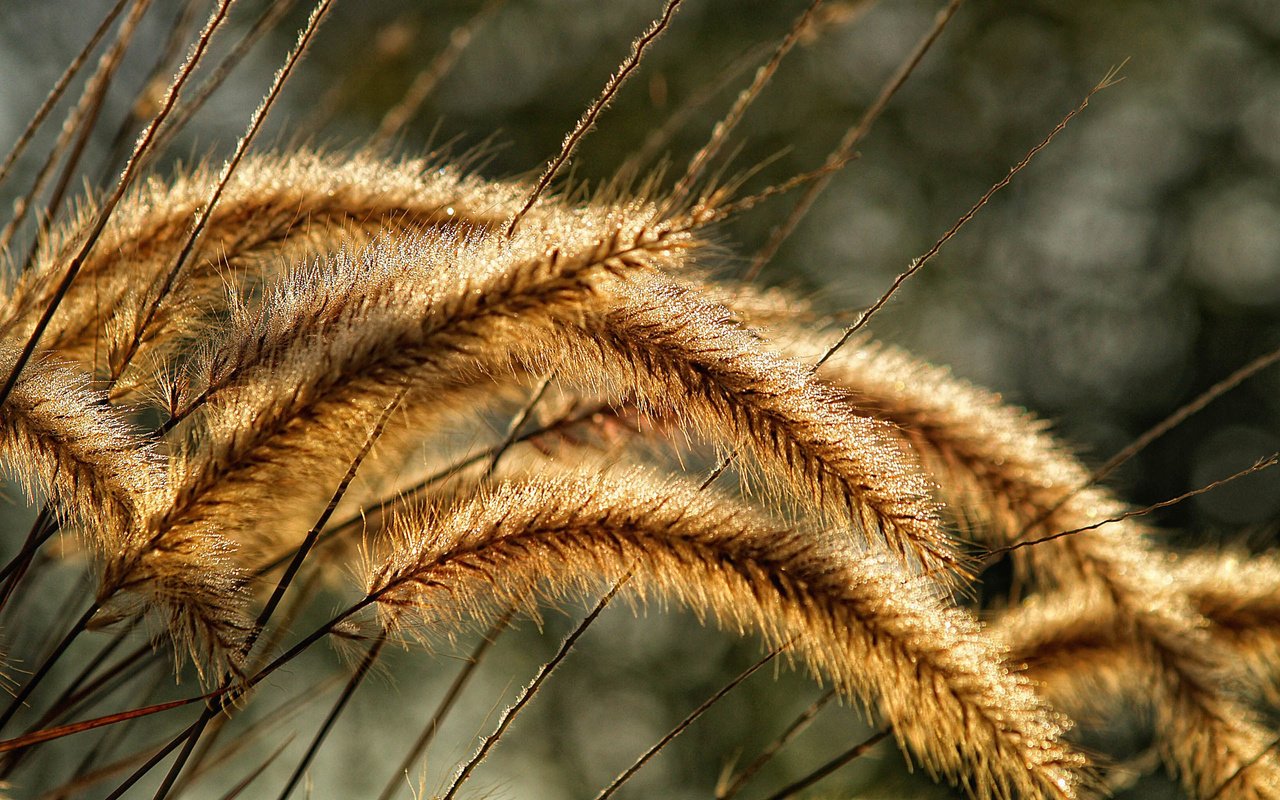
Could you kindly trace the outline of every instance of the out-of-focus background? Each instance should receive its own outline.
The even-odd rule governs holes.
[[[1280,344],[1280,5],[1262,0],[1075,2],[973,0],[965,5],[860,147],[861,157],[838,177],[760,278],[763,283],[790,286],[833,313],[860,310],[1056,124],[1111,67],[1128,59],[1122,83],[1104,92],[876,317],[870,330],[1051,419],[1057,432],[1097,464],[1229,372]],[[691,627],[681,615],[613,609],[530,711],[479,782],[501,797],[578,797],[600,786],[756,653],[755,645]],[[657,0],[510,0],[496,4],[394,147],[410,155],[445,143],[457,154],[480,149],[479,171],[502,177],[539,170],[661,5]],[[931,23],[941,1],[832,2],[828,27],[797,46],[735,134],[729,176],[753,170],[746,191],[818,166]],[[415,79],[481,9],[481,2],[340,1],[268,124],[262,147],[311,142],[341,149],[361,146]],[[689,0],[580,150],[572,177],[594,183],[609,179],[661,124],[745,53],[778,40],[807,3],[796,0]],[[1125,498],[1151,504],[1231,473],[1280,448],[1280,369],[1272,368],[1232,392],[1150,447],[1111,479]],[[109,6],[104,0],[0,1],[0,145],[6,148]],[[785,669],[774,689],[722,704],[636,779],[631,796],[705,797],[721,760],[757,747],[819,692]],[[421,723],[405,711],[428,709],[451,664],[407,652],[392,657],[384,697],[351,710],[316,774],[315,797],[361,796],[370,787],[357,764],[383,762]],[[1155,515],[1178,545],[1273,544],[1280,512],[1280,471],[1272,470]],[[309,9],[302,2],[252,52],[171,151],[170,161],[228,154]],[[100,186],[113,139],[185,2],[156,0],[102,110],[102,134],[90,139],[82,179]],[[552,613],[547,636],[500,649],[472,693],[486,708],[524,681],[570,621]],[[928,781],[896,782],[900,758],[886,747],[823,785],[862,797],[931,796]],[[847,711],[827,716],[771,769],[774,784],[819,763],[864,730]],[[738,273],[792,206],[784,197],[729,224],[722,231],[724,275]],[[761,58],[696,110],[661,152],[677,176]],[[429,766],[440,770],[471,749],[469,735],[486,727],[476,715],[446,738]],[[217,47],[224,53],[266,5],[245,0]],[[32,156],[0,192],[6,206],[39,168]],[[1158,774],[1121,797],[1178,797]]]

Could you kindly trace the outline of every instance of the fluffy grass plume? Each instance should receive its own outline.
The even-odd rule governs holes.
[[[1196,399],[1096,473],[1030,412],[860,331],[1065,129],[1116,76],[1113,70],[948,229],[862,310],[827,317],[819,300],[754,282],[959,14],[960,0],[944,4],[862,115],[814,171],[775,175],[769,154],[751,150],[753,116],[819,41],[868,16],[868,3],[808,0],[768,40],[749,49],[663,121],[668,82],[655,67],[693,0],[661,2],[585,98],[559,149],[518,177],[492,178],[493,146],[418,157],[403,128],[475,42],[524,11],[497,0],[475,9],[405,97],[391,100],[372,139],[316,148],[314,131],[289,118],[273,146],[254,144],[312,44],[331,30],[334,2],[267,4],[252,21],[233,0],[182,3],[111,147],[87,148],[161,4],[118,0],[0,164],[0,187],[20,198],[0,229],[6,285],[0,304],[0,459],[11,481],[0,577],[0,649],[12,698],[0,705],[0,783],[17,797],[333,796],[334,737],[359,737],[381,756],[392,733],[397,751],[348,775],[366,797],[524,796],[547,782],[564,796],[662,796],[679,780],[716,797],[903,796],[930,790],[982,800],[1108,797],[1134,766],[1096,743],[1147,739],[1162,758],[1133,760],[1197,800],[1280,798],[1280,757],[1273,728],[1280,687],[1280,571],[1275,553],[1173,547],[1103,480],[1117,464],[1279,358],[1264,355]],[[229,157],[175,161],[171,145],[249,52],[294,14],[305,20]],[[570,172],[593,152],[591,132],[646,81],[653,114],[602,182]],[[631,633],[610,613],[616,596],[631,601],[635,629],[713,620],[702,641],[744,640],[715,651],[682,626],[644,666],[617,666]],[[422,38],[411,15],[388,22],[352,74],[414,51]],[[628,678],[625,698],[602,695],[563,674],[584,663]],[[752,254],[737,225],[766,206],[793,208]],[[698,111],[748,73],[726,112],[700,133]],[[733,680],[717,677],[738,647],[767,653]],[[338,83],[314,103],[313,120],[333,115],[351,100]],[[545,742],[581,726],[580,750],[549,755]],[[650,163],[660,149],[691,135],[690,157]],[[79,173],[106,176],[67,204],[62,199]],[[716,727],[720,750],[687,745],[700,727]],[[396,679],[394,704],[367,687],[380,674]],[[653,774],[694,749],[678,779]],[[440,691],[428,709],[413,699],[422,682]],[[672,701],[657,673],[675,674],[683,695]],[[41,126],[65,111],[60,133],[42,138]],[[774,717],[777,737],[749,721]],[[733,166],[743,148],[758,166]]]

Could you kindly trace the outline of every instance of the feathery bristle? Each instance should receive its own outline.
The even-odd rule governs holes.
[[[31,362],[0,411],[0,451],[29,492],[38,487],[52,502],[55,512],[84,530],[98,552],[111,553],[140,522],[148,497],[162,486],[163,471],[153,447],[130,426],[125,415],[108,404],[105,397],[91,389],[88,377],[71,368],[55,366],[47,362]],[[4,349],[0,364],[12,364],[17,350]]]
[[[302,152],[287,157],[265,156],[246,158],[228,184],[191,262],[143,335],[143,344],[154,345],[185,331],[221,299],[229,282],[261,280],[289,261],[307,260],[369,237],[388,226],[399,229],[492,227],[508,217],[524,192],[521,185],[478,181],[432,161],[407,161],[392,165],[368,155],[347,156]],[[134,327],[175,261],[186,240],[193,218],[207,199],[218,174],[207,167],[168,183],[153,178],[128,194],[117,210],[41,341],[43,347],[93,367],[110,366],[114,376],[123,367],[111,358],[138,334]],[[86,202],[68,223],[56,227],[42,243],[33,268],[16,284],[0,315],[0,331],[11,338],[26,336],[56,289],[62,265],[77,246],[96,213],[94,204]]]
[[[411,513],[397,523],[394,545],[384,561],[370,565],[367,592],[378,600],[382,624],[399,631],[421,623],[433,633],[458,623],[463,614],[484,616],[509,604],[524,605],[540,594],[562,598],[630,572],[636,590],[678,600],[695,609],[714,613],[727,628],[760,630],[771,644],[788,642],[817,674],[828,676],[847,695],[874,704],[893,725],[897,736],[929,769],[954,779],[967,774],[973,795],[980,798],[1075,797],[1081,783],[1084,760],[1060,742],[1061,724],[1002,663],[999,650],[982,637],[969,617],[940,603],[927,583],[899,571],[879,555],[863,555],[819,537],[774,527],[728,499],[633,472],[621,478],[566,477],[507,484],[446,511]]]
[[[951,378],[946,371],[918,362],[897,350],[867,345],[837,353],[821,374],[849,390],[856,406],[897,424],[953,502],[983,524],[974,529],[997,548],[1024,536],[1077,528],[1119,515],[1124,506],[1102,488],[1089,486],[1088,472],[1028,414],[1002,404],[999,398]],[[1030,550],[1029,568],[1040,583],[1050,586],[1090,586],[1118,606],[1138,652],[1148,657],[1161,747],[1190,790],[1207,797],[1265,749],[1269,738],[1256,715],[1231,692],[1233,666],[1215,649],[1205,627],[1149,541],[1145,527],[1130,518],[1078,536],[1069,536]],[[1268,787],[1280,785],[1280,758],[1270,752],[1250,768],[1233,787],[1241,797],[1270,797]]]

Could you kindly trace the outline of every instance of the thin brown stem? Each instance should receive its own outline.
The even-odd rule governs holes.
[[[715,126],[709,139],[692,158],[684,174],[676,185],[666,203],[668,209],[677,207],[686,200],[711,161],[718,155],[728,138],[778,69],[782,61],[800,39],[802,34],[810,25],[823,0],[813,0],[797,18],[788,32],[778,44],[769,60],[758,69],[751,84],[739,94],[730,110]]]
[[[160,109],[140,137],[114,188],[100,208],[77,253],[70,260],[62,278],[45,308],[0,390],[0,406],[7,400],[24,368],[34,353],[43,334],[122,198],[136,176],[142,160],[153,144],[157,130],[171,112],[182,88],[204,55],[214,35],[221,26],[235,0],[219,0],[187,60],[171,82]]]
[[[568,654],[576,642],[601,613],[631,576],[627,574],[616,583],[598,602],[592,610],[562,642],[555,655],[542,666],[531,683],[522,690],[516,701],[503,712],[495,729],[484,741],[472,758],[461,768],[441,800],[453,800],[462,785],[497,743],[518,714],[536,694],[541,686]]]
[[[473,40],[477,30],[491,19],[507,0],[489,0],[465,23],[451,32],[447,46],[415,77],[399,101],[385,112],[371,140],[371,145],[376,148],[382,148],[388,145],[418,113],[427,99],[450,71]]]
[[[523,205],[513,218],[506,231],[508,237],[513,235],[521,220],[530,210],[571,157],[582,140],[595,124],[598,117],[639,64],[647,47],[665,31],[682,0],[667,0],[661,15],[633,44],[631,52],[617,72],[610,77],[601,93],[566,137],[558,154],[547,166]]]
[[[1087,525],[1029,540],[1020,541],[1010,545],[989,551],[984,561],[984,565],[989,565],[1001,556],[1007,553],[1100,528],[1106,525],[1137,517],[1144,516],[1158,510],[1169,507],[1214,490],[1231,482],[1274,466],[1280,462],[1280,451],[1267,457],[1260,459],[1250,466],[1233,474],[1179,495],[1138,509],[1133,509],[1121,514]]]
[[[836,148],[828,157],[828,164],[846,163],[862,140],[944,30],[964,0],[950,0],[947,6],[938,13],[932,26],[918,42],[912,52],[885,84],[871,106],[866,109],[856,125],[848,130]],[[743,275],[745,281],[753,281],[807,214],[815,201],[827,187],[831,178],[826,176],[810,185],[782,224],[772,232],[766,244],[755,257]]]
[[[764,747],[756,757],[740,771],[717,788],[715,796],[716,800],[730,800],[738,795],[745,786],[791,741],[809,726],[821,710],[837,697],[835,690],[828,690],[796,717],[790,725],[772,741]]]
[[[36,132],[64,94],[69,85],[130,0],[116,0],[83,48],[79,51],[48,93],[41,105],[30,118],[25,128],[0,164],[0,185],[7,179],[14,165],[34,136]]]
[[[267,93],[251,118],[248,126],[231,157],[227,160],[208,200],[202,208],[184,244],[172,266],[149,303],[146,311],[136,326],[131,343],[117,364],[113,364],[113,380],[121,375],[141,345],[144,333],[167,296],[175,281],[201,240],[204,231],[227,185],[261,128],[264,121],[298,62],[306,50],[332,5],[333,0],[319,0],[283,65],[277,72]]]
[[[446,717],[478,668],[484,657],[510,622],[512,614],[508,612],[499,618],[481,638],[450,685],[417,739],[379,796],[378,800],[391,800],[413,763],[419,759],[434,739]]]
[[[298,0],[276,0],[269,3],[243,36],[210,72],[207,78],[192,91],[190,99],[179,106],[172,117],[160,132],[154,152],[163,152],[166,147],[225,81],[230,72],[239,64],[262,36],[275,27],[297,4]]]
[[[766,800],[782,800],[794,796],[805,789],[813,785],[864,754],[890,734],[891,729],[885,729],[874,734],[865,740],[857,744],[835,757],[804,777],[790,784],[769,796]]]
[[[138,25],[152,0],[134,0],[132,8],[122,23],[112,44],[101,57],[94,72],[87,81],[76,104],[68,114],[53,147],[47,156],[28,192],[17,200],[10,218],[0,233],[0,250],[7,249],[30,207],[35,203],[56,166],[70,147],[74,149],[66,163],[61,184],[65,189],[65,182],[74,170],[86,142],[93,129],[107,90]],[[60,202],[59,191],[54,191],[55,199],[51,199],[48,207],[53,208]],[[44,217],[36,221],[43,226]]]
[[[181,56],[181,44],[192,34],[192,30],[198,19],[197,14],[202,4],[201,0],[187,0],[174,21],[168,36],[138,94],[138,98],[120,124],[107,149],[108,155],[104,161],[101,182],[105,183],[112,175],[117,174],[128,154],[129,136],[136,126],[149,116],[151,104],[159,93],[163,91],[167,78],[176,69],[175,63]]]
[[[774,649],[731,680],[696,708],[630,766],[616,777],[614,781],[597,795],[596,800],[605,800],[610,797],[668,744],[713,706],[740,684],[772,660],[786,648],[785,644]]]
[[[1020,539],[1045,521],[1081,492],[1103,480],[1154,442],[1218,399],[1258,373],[1280,362],[1280,347],[1250,361],[1219,381],[1160,421],[1112,456],[1095,470],[1083,481],[1027,522],[1015,538]]]
[[[332,728],[354,694],[377,660],[387,640],[385,632],[378,636],[370,646],[366,654],[347,683],[342,692],[316,733],[306,752],[295,769],[286,785],[279,795],[279,800],[286,800],[297,786]]]
[[[839,340],[828,349],[817,363],[819,367],[832,357],[852,336],[862,329],[879,310],[884,307],[903,284],[927,264],[990,200],[997,192],[1009,185],[1013,178],[1020,172],[1063,131],[1070,121],[1087,107],[1090,101],[1097,93],[1118,83],[1121,66],[1111,70],[1089,91],[1081,102],[1061,119],[1056,126],[998,181],[981,196],[925,253],[913,260],[906,270],[899,274],[884,293],[870,306],[861,313],[853,324],[846,328]]]

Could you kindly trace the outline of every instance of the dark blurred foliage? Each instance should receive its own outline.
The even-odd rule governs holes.
[[[1096,464],[1232,370],[1280,344],[1280,4],[1263,0],[1078,2],[971,0],[860,147],[861,157],[839,176],[761,278],[764,283],[788,285],[837,314],[861,309],[1055,125],[1111,67],[1129,58],[1123,83],[1106,91],[875,318],[871,331],[1029,407]],[[538,171],[661,4],[656,0],[510,0],[487,22],[394,147],[411,155],[442,144],[494,177]],[[501,763],[510,796],[533,796],[519,786],[545,785],[549,796],[579,796],[600,785],[725,679],[753,657],[755,645],[695,631],[654,613],[637,625],[623,609],[592,634],[615,645],[585,650],[527,721],[532,729]],[[930,24],[940,1],[899,0],[869,5],[865,13],[796,49],[735,135],[727,176],[747,175],[745,192],[817,166]],[[305,142],[340,148],[359,146],[479,2],[340,1],[268,127],[278,147]],[[572,180],[599,187],[685,99],[751,48],[778,40],[805,4],[796,0],[686,0],[673,25],[580,150]],[[1112,479],[1124,497],[1140,505],[1162,500],[1239,469],[1280,448],[1280,368],[1248,382],[1155,444]],[[9,142],[106,7],[102,0],[35,3],[0,1],[0,141]],[[747,755],[817,692],[785,672],[777,691],[725,706],[637,779],[638,796],[702,796],[719,760],[742,740]],[[1280,470],[1273,470],[1156,515],[1175,542],[1202,545],[1245,538],[1258,548],[1273,543],[1280,512]],[[199,158],[228,153],[308,9],[303,2],[238,71],[173,152]],[[180,4],[166,0],[155,7],[104,113],[114,131]],[[791,206],[784,197],[725,226],[720,273],[736,275]],[[751,71],[694,113],[667,148],[667,176],[678,175]],[[412,733],[378,731],[384,710],[372,704],[346,721],[368,729],[336,746],[353,759],[398,745]],[[408,706],[437,686],[448,659],[423,667],[412,653],[391,659],[398,694]],[[486,703],[528,673],[531,653],[502,651]],[[844,715],[822,722],[811,741],[848,741],[859,725]],[[825,758],[804,749],[783,761],[782,775]],[[93,141],[87,174],[97,181],[107,142]],[[329,787],[364,786],[340,767],[329,767]],[[1174,796],[1158,776],[1142,786],[1143,797]],[[527,637],[520,648],[550,652],[555,639]],[[468,752],[466,729],[439,763]],[[261,4],[247,3],[236,18],[242,32]],[[869,785],[877,768],[851,774],[849,787]],[[882,786],[865,797],[900,796],[913,788]],[[28,182],[36,163],[24,163],[16,185]],[[550,633],[570,624],[553,614]]]

